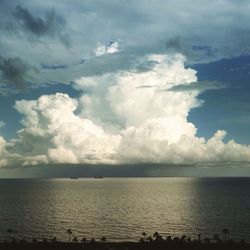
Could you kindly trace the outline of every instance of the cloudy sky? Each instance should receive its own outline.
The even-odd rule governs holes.
[[[198,0],[193,2],[182,0],[108,1],[68,1],[0,0],[0,173],[2,177],[34,176],[81,175],[101,174],[106,175],[207,175],[250,175],[250,27],[250,1],[216,0],[212,1]]]

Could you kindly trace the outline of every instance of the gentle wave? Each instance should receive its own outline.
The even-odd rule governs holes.
[[[3,240],[6,236],[6,230],[11,227],[14,231],[13,236],[20,238],[30,238],[56,237],[62,240],[67,240],[66,229],[71,228],[76,237],[93,237],[100,238],[104,235],[110,240],[138,240],[143,231],[151,234],[155,231],[176,236],[184,234],[197,238],[197,233],[211,237],[215,234],[221,234],[222,228],[228,228],[232,238],[250,240],[250,178],[244,178],[110,178],[102,179],[79,179],[75,180],[65,179],[35,180],[0,180],[0,232]]]

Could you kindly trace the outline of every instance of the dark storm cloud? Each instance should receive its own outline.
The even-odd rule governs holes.
[[[57,12],[53,9],[47,10],[47,11],[44,17],[35,16],[32,12],[25,8],[20,5],[17,5],[13,14],[14,18],[16,19],[18,23],[25,31],[29,32],[35,36],[39,38],[40,37],[46,36],[51,38],[55,38],[57,37],[63,42],[65,46],[69,47],[70,43],[69,38],[67,35],[62,33],[63,30],[66,25],[66,21],[63,17],[56,13]]]
[[[26,87],[27,80],[26,79],[29,70],[36,70],[21,60],[21,59],[16,57],[10,58],[6,58],[2,56],[0,56],[0,70],[2,78],[2,79],[5,83],[12,84],[19,88],[23,88]]]

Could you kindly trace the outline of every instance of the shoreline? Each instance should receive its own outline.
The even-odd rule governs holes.
[[[90,242],[86,243],[78,242],[17,242],[0,242],[0,249],[3,250],[32,250],[36,249],[41,250],[51,249],[58,250],[56,249],[68,250],[75,249],[98,250],[138,250],[152,249],[157,250],[168,249],[170,250],[175,249],[184,250],[188,249],[193,250],[200,249],[215,250],[228,249],[245,250],[250,249],[250,244],[242,242],[228,242],[206,243],[196,241],[190,242],[174,241],[174,240],[170,242],[107,242]]]

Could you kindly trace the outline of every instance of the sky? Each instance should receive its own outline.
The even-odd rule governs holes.
[[[199,0],[192,2],[184,0],[106,1],[89,0],[83,1],[0,0],[0,177],[25,177],[90,176],[94,175],[115,176],[250,176],[250,84],[250,30],[249,1],[217,0],[211,1]]]

